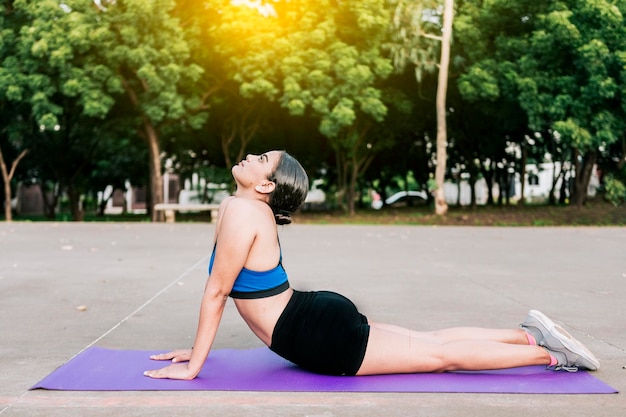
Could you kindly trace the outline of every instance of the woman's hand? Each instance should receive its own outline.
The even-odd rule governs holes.
[[[192,349],[179,349],[167,353],[159,354],[154,355],[150,356],[150,359],[155,360],[170,360],[174,363],[182,362],[186,362],[190,360],[192,352]]]
[[[150,370],[143,372],[144,376],[157,379],[168,379],[189,380],[193,379],[197,376],[196,373],[190,370],[188,361],[183,363],[175,363],[168,366],[164,368],[156,370]]]

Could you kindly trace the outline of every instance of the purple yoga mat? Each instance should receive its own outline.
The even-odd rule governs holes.
[[[574,373],[549,371],[542,366],[524,367],[498,371],[366,376],[351,377],[318,375],[304,370],[279,357],[266,348],[243,350],[217,350],[212,352],[198,378],[190,381],[158,380],[143,376],[143,371],[167,366],[168,362],[151,361],[148,356],[161,351],[140,351],[114,350],[92,347],[62,366],[30,389],[81,391],[145,391],[149,390],[168,391],[179,390],[183,391],[206,390],[233,391],[350,392],[430,392],[588,394],[613,393],[617,391],[585,371]]]

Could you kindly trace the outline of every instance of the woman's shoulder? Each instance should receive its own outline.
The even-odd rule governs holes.
[[[220,205],[219,213],[223,215],[228,213],[228,217],[236,217],[241,219],[239,220],[244,220],[257,217],[258,216],[266,216],[271,213],[271,209],[268,204],[258,200],[243,198],[239,198],[234,196],[230,196],[223,201]]]
[[[231,195],[222,200],[220,204],[219,205],[219,210],[222,211],[235,199],[236,199],[236,197]]]

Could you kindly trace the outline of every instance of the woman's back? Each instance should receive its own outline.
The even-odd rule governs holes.
[[[278,239],[276,223],[271,209],[266,203],[255,200],[238,197],[230,197],[221,204],[216,223],[215,242],[215,268],[219,268],[221,262],[232,264],[232,254],[237,253],[242,258],[240,262],[243,268],[250,271],[268,271],[274,269],[281,261],[281,251]],[[293,290],[289,288],[279,294],[261,298],[244,299],[240,298],[234,300],[240,314],[252,330],[265,344],[270,345],[272,332],[279,317],[291,296]]]

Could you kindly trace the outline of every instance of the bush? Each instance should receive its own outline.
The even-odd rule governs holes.
[[[608,175],[605,179],[605,198],[609,201],[616,206],[620,205],[622,202],[626,201],[626,185],[620,180],[616,178],[612,175]]]

